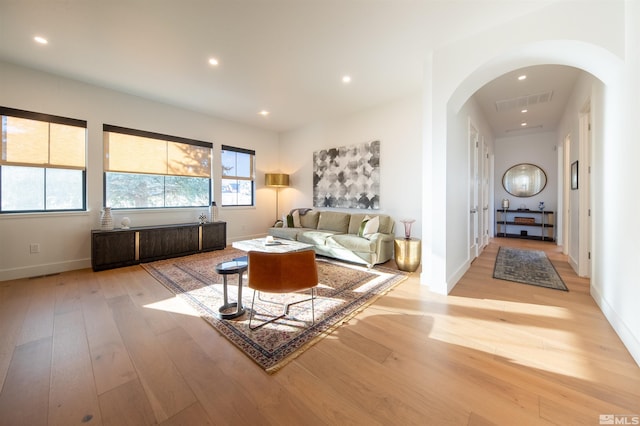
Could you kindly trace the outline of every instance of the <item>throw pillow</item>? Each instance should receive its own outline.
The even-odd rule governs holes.
[[[287,227],[292,228],[294,227],[294,222],[293,215],[290,214],[286,216],[287,226]]]
[[[300,218],[300,214],[298,210],[295,210],[292,214],[293,223],[293,227],[300,228],[301,226]]]
[[[363,237],[369,239],[373,236],[373,234],[377,233],[379,228],[379,218],[380,217],[376,216],[375,217],[367,221],[367,222],[364,227],[363,232]]]
[[[282,227],[285,228],[289,227],[288,222],[287,216],[285,213],[282,217]]]
[[[358,234],[356,234],[360,237],[364,237],[364,230],[368,222],[371,219],[367,214],[363,219],[359,227]]]

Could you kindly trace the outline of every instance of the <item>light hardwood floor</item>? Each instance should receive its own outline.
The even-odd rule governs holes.
[[[640,370],[590,297],[588,280],[576,277],[556,245],[498,238],[488,246],[449,296],[435,295],[419,284],[417,273],[274,375],[268,375],[177,300],[139,266],[94,273],[86,269],[47,277],[0,282],[0,425],[146,425],[268,424],[279,425],[349,424],[520,425],[537,424],[580,425],[599,424],[599,414],[640,414]],[[493,265],[499,244],[545,249],[570,291],[564,292],[492,279]]]

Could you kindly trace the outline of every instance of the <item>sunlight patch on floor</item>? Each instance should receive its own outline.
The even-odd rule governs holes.
[[[498,310],[506,313],[517,314],[532,315],[557,319],[573,319],[573,315],[569,309],[562,307],[545,305],[538,303],[529,303],[517,302],[493,299],[477,299],[468,297],[448,296],[447,300],[447,304],[456,306],[469,307],[476,309],[487,309]]]
[[[451,307],[446,314],[434,314],[434,328],[429,337],[444,343],[457,345],[476,351],[488,353],[507,360],[514,364],[551,373],[590,381],[598,379],[587,361],[588,354],[583,355],[584,345],[581,339],[570,327],[574,317],[569,309],[562,307],[489,299],[478,299],[450,296],[446,303]],[[459,328],[460,332],[456,333],[455,328]]]
[[[200,316],[197,312],[186,303],[176,297],[165,299],[160,301],[144,305],[145,308],[153,309],[176,313],[185,315],[194,316]]]

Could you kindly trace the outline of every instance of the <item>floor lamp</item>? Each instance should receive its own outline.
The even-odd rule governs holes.
[[[279,221],[278,215],[279,211],[278,206],[278,199],[279,189],[285,187],[289,187],[289,175],[281,173],[265,173],[265,185],[268,187],[272,187],[276,188],[276,221]]]

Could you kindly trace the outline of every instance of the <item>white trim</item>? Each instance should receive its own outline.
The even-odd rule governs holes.
[[[453,289],[459,281],[469,269],[471,265],[471,261],[465,261],[460,267],[447,281],[446,285],[447,289],[447,294],[449,294]]]
[[[0,281],[28,278],[61,273],[80,269],[91,268],[91,258],[60,262],[35,265],[31,265],[20,267],[0,270]]]
[[[602,296],[596,287],[592,285],[590,287],[590,294],[599,307],[602,312],[616,332],[618,336],[638,365],[640,366],[640,341],[636,339],[630,327],[617,315],[615,310],[610,306]]]
[[[590,201],[590,170],[591,131],[588,126],[592,125],[590,99],[588,99],[579,117],[579,159],[578,168],[579,214],[578,257],[578,275],[582,277],[591,277],[591,262],[589,258],[589,253],[591,250],[591,222],[589,214],[591,208]]]

